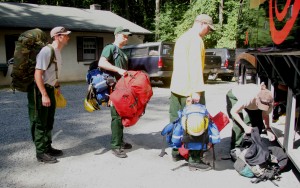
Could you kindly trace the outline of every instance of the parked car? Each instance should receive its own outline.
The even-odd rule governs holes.
[[[235,55],[235,51],[234,49],[220,48],[216,48],[212,49],[206,49],[206,52],[210,52],[214,54],[212,55],[220,56],[222,60],[220,69],[218,70],[216,79],[217,78],[219,78],[223,81],[231,81],[234,76],[234,71]]]
[[[174,42],[150,42],[142,44],[134,45],[128,45],[123,47],[122,49],[126,54],[128,56],[129,70],[143,70],[149,74],[151,80],[158,81],[163,81],[164,85],[169,86],[170,84],[173,68],[173,62]]]
[[[208,79],[209,78],[214,80],[217,76],[218,74],[218,70],[222,69],[221,68],[221,65],[222,61],[220,56],[217,56],[212,53],[214,52],[206,52],[205,57],[205,65],[203,73],[203,76],[205,83]]]

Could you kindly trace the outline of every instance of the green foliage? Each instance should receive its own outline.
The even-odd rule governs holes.
[[[186,3],[182,4],[175,4],[171,2],[166,2],[168,3],[165,3],[161,10],[160,17],[158,24],[159,24],[157,33],[156,33],[159,37],[159,41],[175,41],[175,29],[178,23],[182,18],[183,14],[182,13],[186,11],[188,7],[188,6]]]
[[[215,47],[218,48],[236,48],[236,34],[237,24],[238,14],[239,2],[233,1],[226,1],[224,4],[224,17],[225,19],[223,23],[224,23],[220,28],[219,32],[218,30],[219,37],[218,41]]]

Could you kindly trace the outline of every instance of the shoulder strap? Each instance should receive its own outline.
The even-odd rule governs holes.
[[[55,64],[56,78],[57,80],[58,78],[58,69],[57,62],[55,60],[56,58],[54,49],[51,44],[46,45],[51,49],[51,55],[50,62],[47,68],[48,69],[51,65],[51,63],[54,63]]]
[[[117,46],[113,44],[114,48],[113,53],[113,59],[115,60],[118,56],[119,55],[118,51],[118,47]]]

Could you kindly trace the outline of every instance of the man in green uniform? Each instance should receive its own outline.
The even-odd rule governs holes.
[[[113,44],[110,44],[105,47],[102,52],[101,57],[98,64],[99,67],[106,70],[108,74],[116,78],[116,80],[120,79],[123,75],[127,74],[128,66],[128,59],[125,53],[120,49],[127,44],[128,38],[131,34],[129,30],[122,27],[117,27],[114,32],[115,38]],[[117,157],[126,159],[127,155],[124,149],[131,149],[132,145],[123,141],[123,131],[124,127],[122,124],[121,118],[117,112],[112,102],[110,105],[112,121],[111,119],[111,131],[112,129],[111,145],[112,153]]]

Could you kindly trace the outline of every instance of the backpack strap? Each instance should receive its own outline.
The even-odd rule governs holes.
[[[118,48],[115,44],[111,44],[114,46],[113,55],[113,60],[115,60],[118,56],[119,55]]]
[[[54,49],[51,44],[46,45],[51,49],[51,55],[50,62],[47,68],[48,69],[51,65],[51,63],[54,63],[55,64],[56,78],[57,80],[58,78],[58,69],[57,62],[55,60],[56,58]]]

